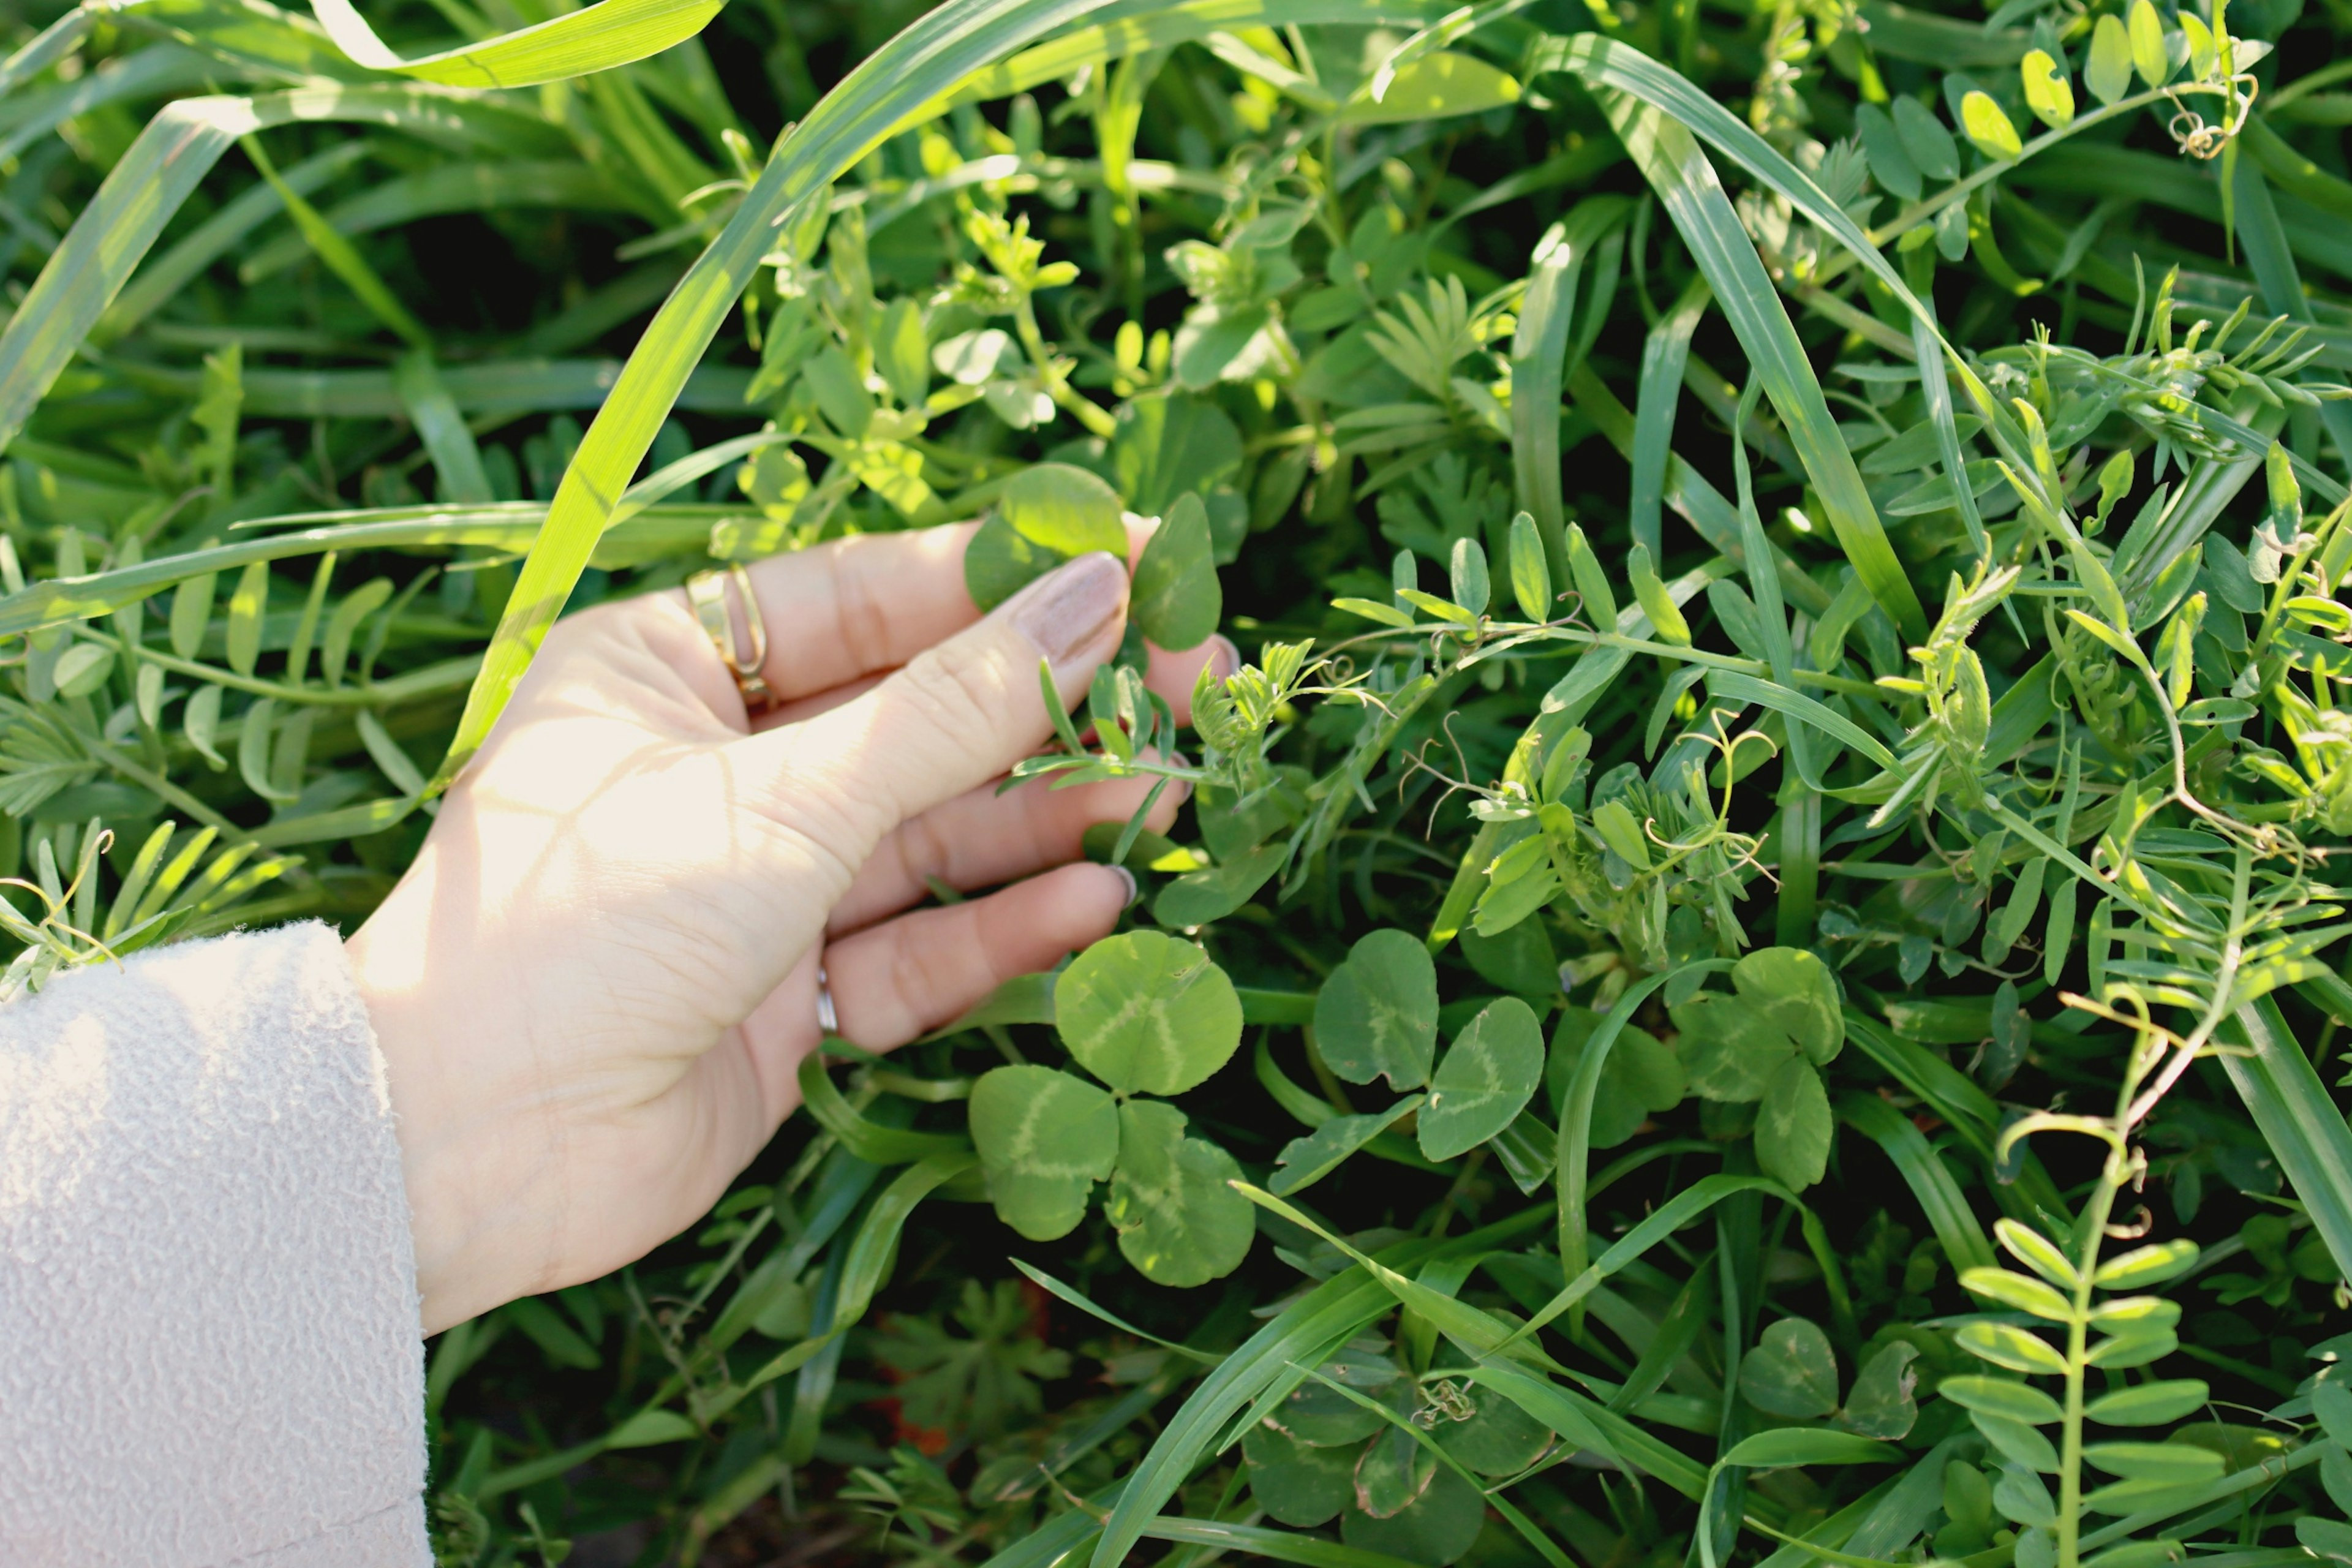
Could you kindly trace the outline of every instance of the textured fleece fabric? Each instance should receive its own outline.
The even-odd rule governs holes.
[[[325,926],[308,924],[175,946],[60,976],[38,994],[0,1006],[0,1563],[9,1568],[131,1564],[143,1568],[425,1568],[422,1352],[408,1213],[381,1058],[336,937]]]

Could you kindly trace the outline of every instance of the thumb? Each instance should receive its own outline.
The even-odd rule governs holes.
[[[932,647],[856,700],[801,722],[754,735],[736,743],[779,815],[845,826],[859,842],[835,846],[860,861],[872,844],[901,822],[997,777],[1042,742],[1054,726],[1039,689],[1039,663],[1048,662],[1064,709],[1085,690],[1096,669],[1119,645],[1128,601],[1129,575],[1115,557],[1098,552],[1079,557],[1034,583],[974,626]]]

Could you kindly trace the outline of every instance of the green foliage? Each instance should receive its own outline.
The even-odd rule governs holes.
[[[2352,1257],[2352,1141],[2337,1101],[2352,775],[2347,184],[2339,13],[2289,5],[1614,5],[1340,0],[548,5],[134,2],[0,23],[0,900],[8,995],[156,942],[302,915],[355,923],[415,853],[432,797],[487,731],[561,610],[848,534],[977,521],[965,582],[983,608],[1082,552],[1131,552],[1135,636],[1015,780],[1191,790],[1172,828],[1105,824],[1086,843],[1139,879],[1124,930],[888,1059],[803,1067],[805,1109],[695,1233],[613,1279],[496,1310],[434,1345],[430,1378],[437,1559],[1112,1563],[1249,1556],[1328,1565],[1948,1558],[2041,1568],[2352,1555],[2352,1396],[2336,1330]],[[1141,671],[1223,629],[1246,655],[1192,690],[1190,736]]]

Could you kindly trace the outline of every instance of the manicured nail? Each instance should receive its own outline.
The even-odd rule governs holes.
[[[1125,609],[1128,576],[1119,563],[1107,553],[1094,552],[1076,559],[1025,589],[1015,610],[1014,626],[1048,658],[1057,663],[1067,661],[1097,640]]]
[[[1122,865],[1114,865],[1108,868],[1123,880],[1127,889],[1123,907],[1131,907],[1139,900],[1139,891],[1137,879],[1129,869]]]

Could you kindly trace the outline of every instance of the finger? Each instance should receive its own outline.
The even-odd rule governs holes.
[[[1213,664],[1219,679],[1231,676],[1242,664],[1238,651],[1230,639],[1219,635],[1192,649],[1172,653],[1150,646],[1146,686],[1168,700],[1179,724],[1189,724],[1191,698],[1202,664]],[[840,706],[878,685],[891,671],[860,677],[823,692],[793,700],[753,718],[751,727],[755,732],[809,719]]]
[[[1117,648],[1127,605],[1128,575],[1114,558],[1097,553],[1081,557],[1032,584],[982,622],[929,649],[864,695],[808,721],[750,737],[736,744],[748,778],[768,792],[768,809],[857,865],[898,824],[1002,774],[1043,741],[1053,727],[1038,682],[1043,659],[1066,708],[1084,690],[1095,668]]]
[[[1066,954],[1110,932],[1133,892],[1132,878],[1115,868],[1084,863],[1061,868],[971,902],[909,913],[827,946],[825,966],[842,1037],[865,1048],[875,1051],[900,1045],[961,1016],[1009,978],[1047,969]]]
[[[779,703],[791,703],[862,677],[889,671],[981,618],[965,584],[964,554],[978,524],[964,523],[838,540],[751,563],[746,570],[770,644],[761,673]],[[1157,525],[1157,519],[1127,519],[1130,569]],[[1187,680],[1198,673],[1196,662],[1184,670]],[[1179,693],[1172,688],[1162,692],[1175,702]]]
[[[886,837],[861,868],[849,892],[832,911],[827,931],[837,934],[857,930],[922,900],[931,878],[961,890],[993,886],[1079,858],[1087,829],[1099,823],[1124,823],[1164,781],[1144,825],[1154,832],[1166,832],[1191,790],[1185,781],[1137,778],[1053,790],[1038,780],[1000,795],[992,784],[964,794],[903,824]]]
[[[856,536],[755,563],[747,569],[771,641],[762,674],[778,699],[787,700],[817,692],[863,675],[894,668],[973,623],[980,616],[965,586],[963,557],[976,524],[954,524],[896,533]]]
[[[1218,634],[1192,649],[1171,652],[1150,647],[1146,681],[1148,687],[1169,702],[1178,724],[1191,724],[1191,700],[1202,667],[1213,667],[1220,679],[1233,675],[1241,666],[1239,651],[1229,639]]]
[[[893,669],[981,618],[966,587],[963,555],[979,525],[966,522],[887,534],[856,535],[752,563],[745,568],[769,645],[761,673],[780,704],[807,698],[858,678]],[[1129,517],[1129,563],[1138,559],[1158,520]],[[682,589],[672,602],[685,605]]]

